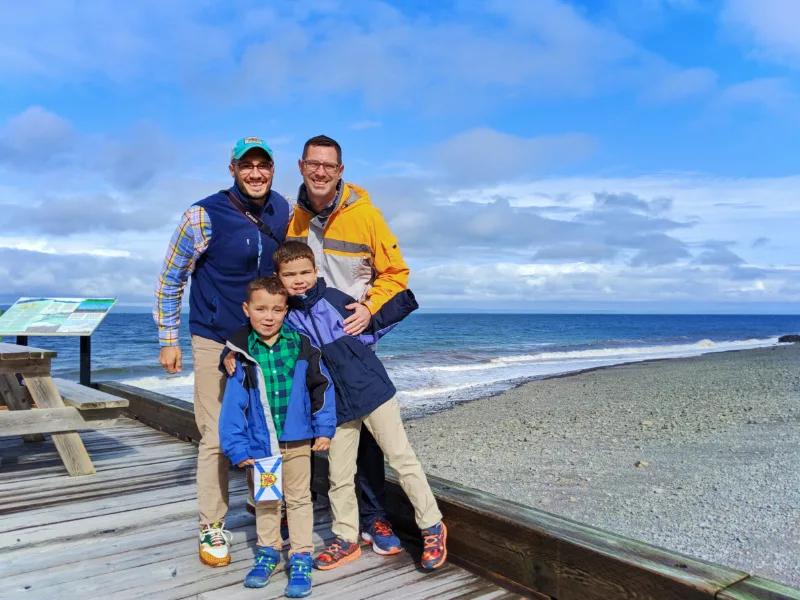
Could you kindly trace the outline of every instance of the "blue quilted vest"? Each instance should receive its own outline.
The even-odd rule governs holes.
[[[276,241],[263,233],[233,206],[226,194],[219,192],[194,204],[204,208],[211,222],[211,237],[208,247],[196,264],[191,280],[190,297],[190,333],[225,344],[233,332],[247,322],[242,308],[247,286],[255,277],[275,274],[272,256],[278,245]],[[284,241],[290,216],[290,205],[287,199],[276,191],[271,191],[260,217],[278,240]],[[250,204],[235,186],[229,189],[246,205]]]

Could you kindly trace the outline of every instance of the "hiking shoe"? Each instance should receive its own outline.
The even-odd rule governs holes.
[[[337,536],[326,549],[319,554],[314,561],[314,567],[320,570],[329,570],[337,567],[343,564],[356,560],[361,554],[361,549],[358,543],[350,543]]]
[[[362,531],[361,536],[364,541],[372,544],[373,549],[377,554],[386,556],[396,554],[402,552],[402,547],[400,539],[394,533],[390,524],[386,519],[378,518],[373,521],[369,526]]]
[[[209,524],[200,524],[200,531],[199,555],[201,563],[213,567],[227,566],[230,562],[229,544],[233,535],[228,531],[224,529],[224,522],[217,522]]]
[[[421,565],[424,570],[432,570],[440,567],[445,563],[447,556],[446,543],[447,531],[443,521],[431,527],[421,531],[424,541],[423,551],[421,561]]]
[[[260,547],[259,545],[257,552],[253,569],[246,575],[243,585],[249,588],[262,588],[267,585],[272,574],[275,570],[280,560],[280,552],[271,547]]]
[[[312,564],[312,558],[310,553],[295,553],[290,557],[289,564],[288,584],[285,590],[285,596],[292,598],[301,598],[309,596],[312,590],[311,572]]]

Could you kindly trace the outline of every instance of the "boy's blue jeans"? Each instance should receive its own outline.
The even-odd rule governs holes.
[[[386,519],[385,504],[386,500],[384,455],[374,438],[365,425],[362,423],[357,458],[357,477],[360,490],[358,497],[360,523],[362,530],[367,528],[378,518]]]

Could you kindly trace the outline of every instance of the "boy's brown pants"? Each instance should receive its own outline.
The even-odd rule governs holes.
[[[284,442],[279,444],[283,459],[282,470],[283,495],[286,505],[290,547],[289,556],[298,553],[313,551],[313,505],[310,492],[311,474],[310,462],[311,458],[311,439],[294,442]],[[256,514],[257,542],[260,547],[271,547],[277,550],[282,549],[282,539],[280,534],[281,500],[255,502]],[[248,486],[253,490],[253,468],[247,468]]]
[[[416,523],[421,530],[430,527],[441,521],[442,517],[423,470],[407,438],[400,414],[399,405],[396,398],[392,398],[371,413],[338,426],[328,453],[330,486],[329,499],[333,516],[332,532],[348,542],[357,542],[359,533],[359,514],[355,486],[356,460],[362,422],[368,428],[383,452],[389,464],[398,474],[400,484],[414,508]]]

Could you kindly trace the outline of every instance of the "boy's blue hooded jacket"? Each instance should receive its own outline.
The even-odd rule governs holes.
[[[294,369],[289,403],[282,433],[279,440],[276,436],[273,418],[267,400],[265,381],[261,368],[248,352],[248,338],[252,327],[248,324],[235,332],[227,343],[227,348],[237,353],[236,370],[233,376],[228,377],[223,398],[219,422],[220,445],[225,455],[235,464],[250,458],[258,459],[279,454],[277,442],[297,441],[319,437],[333,438],[336,427],[335,391],[327,370],[320,357],[320,350],[310,341],[309,337],[300,332],[300,350]]]
[[[410,290],[403,290],[387,302],[373,315],[369,325],[360,335],[354,337],[345,333],[343,321],[354,312],[344,307],[357,301],[338,289],[327,287],[324,278],[318,278],[316,285],[308,289],[305,296],[289,296],[290,312],[285,320],[302,334],[306,334],[322,352],[322,357],[334,382],[336,390],[336,403],[337,423],[342,424],[370,413],[394,396],[396,390],[379,358],[368,346],[372,345],[419,306]]]

